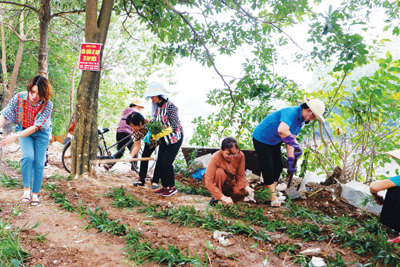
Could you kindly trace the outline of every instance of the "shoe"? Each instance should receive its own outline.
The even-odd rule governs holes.
[[[173,195],[177,193],[178,192],[176,188],[176,186],[172,187],[167,187],[163,192],[161,195],[164,197],[168,197]]]
[[[162,195],[165,190],[166,190],[168,189],[163,187],[159,189],[154,191],[153,194],[158,195]]]
[[[152,188],[153,189],[157,189],[159,187],[158,183],[152,183],[151,189]]]
[[[21,202],[24,203],[29,203],[31,199],[31,195],[30,191],[24,191],[21,198]]]
[[[35,194],[32,194],[32,197],[30,201],[30,205],[33,206],[38,206],[40,204],[39,195]]]
[[[140,180],[133,182],[133,186],[145,186],[145,182],[141,180]]]
[[[278,200],[271,201],[270,205],[271,205],[272,208],[277,208],[281,207],[281,202],[277,199]]]
[[[400,243],[400,236],[397,237],[393,239],[388,240],[389,243]]]
[[[114,166],[112,165],[106,164],[102,166],[104,166],[104,168],[108,171],[109,170]]]
[[[218,204],[218,200],[216,200],[212,197],[210,201],[209,202],[210,207],[211,206],[216,206],[214,205]]]

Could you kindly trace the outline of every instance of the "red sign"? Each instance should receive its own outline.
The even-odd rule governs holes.
[[[79,69],[84,70],[95,71],[99,71],[100,69],[100,55],[101,45],[103,44],[93,43],[83,43],[82,45],[81,43]]]

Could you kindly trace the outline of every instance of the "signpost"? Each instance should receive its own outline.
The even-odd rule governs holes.
[[[101,45],[103,44],[95,43],[83,43],[82,45],[81,43],[80,56],[79,69],[81,70],[98,71],[100,70],[100,57]]]

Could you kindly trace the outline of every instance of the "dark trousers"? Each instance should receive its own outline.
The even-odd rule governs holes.
[[[144,182],[147,174],[148,168],[148,161],[141,161],[140,165],[140,169],[139,173],[140,181]],[[150,147],[146,142],[142,153],[142,157],[150,157],[151,155],[154,151],[156,147],[150,148]],[[159,181],[159,177],[153,177],[153,181],[151,182],[158,183]]]
[[[380,222],[385,225],[397,231],[398,232],[400,232],[400,187],[395,186],[397,187],[388,188],[386,195],[383,205],[383,206],[380,218]]]
[[[130,141],[132,142],[126,147],[130,150],[128,151],[131,151],[133,144],[132,138],[126,137],[130,135],[129,133],[121,132],[117,132],[116,137],[117,143],[118,141],[117,148],[118,151],[123,148],[122,147]],[[122,157],[125,151],[125,148],[115,155],[115,158],[118,159]]]
[[[163,187],[171,187],[175,186],[175,180],[173,163],[180,148],[182,144],[183,140],[183,136],[177,143],[167,145],[162,137],[160,141],[158,156],[154,173],[153,180],[161,178],[161,180]]]
[[[253,138],[253,143],[258,159],[261,171],[264,181],[264,185],[270,185],[278,181],[283,168],[283,165],[281,149],[281,143],[274,145],[270,145],[260,142]]]

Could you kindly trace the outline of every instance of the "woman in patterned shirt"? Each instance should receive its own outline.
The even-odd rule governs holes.
[[[39,205],[39,193],[41,188],[46,150],[49,144],[49,138],[51,126],[51,115],[53,108],[53,103],[49,100],[52,94],[50,84],[47,78],[40,76],[35,76],[30,82],[27,88],[27,91],[16,94],[7,105],[0,113],[0,128],[4,126],[7,121],[17,124],[17,133],[6,136],[0,143],[0,148],[19,140],[22,151],[21,170],[23,180],[24,190],[22,197],[22,203],[29,203],[33,206]],[[32,193],[30,189],[32,183]]]
[[[163,187],[155,191],[154,194],[161,195],[165,197],[171,196],[177,193],[177,190],[175,186],[175,180],[173,164],[174,161],[183,141],[183,130],[178,115],[178,108],[171,102],[170,102],[166,96],[167,92],[161,83],[155,82],[150,84],[148,91],[143,96],[151,98],[153,105],[153,119],[159,121],[163,126],[172,128],[172,133],[160,138],[159,141],[159,150],[153,180],[161,177],[162,185]]]

